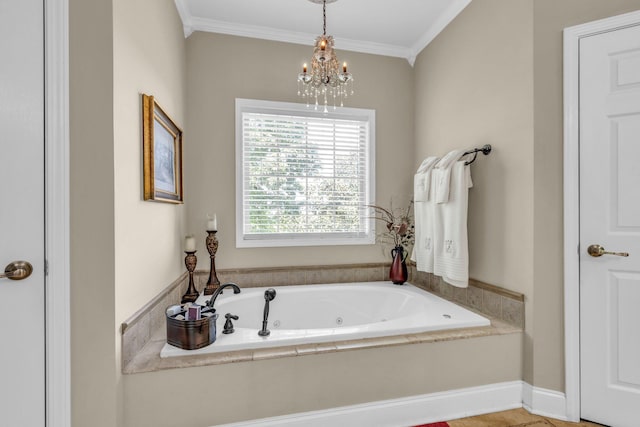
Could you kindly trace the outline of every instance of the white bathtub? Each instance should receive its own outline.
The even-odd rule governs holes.
[[[365,282],[344,284],[291,286],[273,286],[278,295],[270,303],[268,322],[269,336],[263,337],[257,335],[262,326],[265,288],[245,288],[238,294],[234,294],[231,288],[225,289],[215,302],[216,311],[219,315],[217,322],[217,337],[215,342],[208,346],[197,350],[184,350],[165,343],[160,357],[169,357],[301,344],[328,342],[460,328],[485,326],[490,324],[489,320],[466,309],[409,284],[400,286],[385,282]],[[240,316],[234,323],[235,333],[222,335],[226,312]],[[201,295],[196,302],[203,305],[210,297]]]

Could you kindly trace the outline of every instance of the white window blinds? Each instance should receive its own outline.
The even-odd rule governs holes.
[[[310,113],[306,106],[294,104],[263,103],[256,108],[253,100],[252,108],[245,104],[237,112],[240,134],[238,150],[239,184],[238,211],[238,246],[267,246],[333,244],[354,244],[373,243],[372,224],[365,206],[371,202],[373,190],[372,110],[341,109],[333,113]]]

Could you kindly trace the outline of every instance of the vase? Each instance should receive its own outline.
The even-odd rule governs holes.
[[[400,285],[404,284],[408,278],[408,272],[406,264],[406,254],[403,247],[400,245],[391,250],[392,262],[389,274],[389,278],[393,284]]]

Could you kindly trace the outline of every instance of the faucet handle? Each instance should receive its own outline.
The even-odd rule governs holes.
[[[239,316],[231,314],[232,313],[228,313],[225,315],[226,321],[224,325],[223,334],[230,334],[234,332],[234,328],[231,320],[238,320]]]

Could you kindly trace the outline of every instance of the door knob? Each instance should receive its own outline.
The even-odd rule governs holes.
[[[611,255],[624,257],[628,257],[630,253],[624,252],[614,252],[606,251],[605,248],[597,244],[593,244],[588,247],[587,251],[590,256],[595,257],[599,257],[603,255]]]
[[[25,261],[14,261],[7,265],[4,271],[4,274],[0,273],[0,278],[7,278],[13,280],[21,280],[26,278],[30,276],[33,270],[32,266],[29,262]]]

